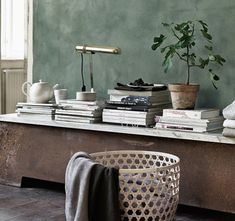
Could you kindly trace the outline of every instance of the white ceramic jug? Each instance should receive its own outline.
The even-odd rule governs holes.
[[[48,84],[48,82],[42,82],[42,80],[39,80],[39,82],[32,84],[29,82],[24,82],[22,86],[22,90],[23,94],[24,94],[29,97],[30,101],[36,103],[46,103],[53,98],[54,93],[53,95],[54,89],[56,89],[58,86],[58,84],[54,85],[53,87]],[[26,92],[26,85],[30,85],[29,92]]]

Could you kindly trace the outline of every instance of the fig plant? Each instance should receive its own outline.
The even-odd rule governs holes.
[[[162,64],[166,73],[172,66],[172,59],[175,57],[179,58],[181,61],[186,63],[187,69],[186,76],[186,80],[185,84],[189,85],[190,83],[191,69],[195,67],[202,69],[206,69],[209,74],[213,86],[217,89],[215,82],[219,80],[219,76],[212,70],[212,65],[217,64],[222,66],[226,60],[220,55],[214,53],[212,38],[208,31],[208,25],[204,21],[200,20],[196,20],[194,21],[186,21],[178,24],[174,23],[162,23],[163,26],[168,29],[169,34],[167,35],[160,34],[160,37],[154,37],[152,46],[152,50],[155,50],[159,48],[161,53],[164,54],[164,59]],[[200,51],[203,55],[197,55]]]

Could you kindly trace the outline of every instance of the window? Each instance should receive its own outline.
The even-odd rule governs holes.
[[[25,9],[24,4],[24,0],[1,0],[1,58],[4,59],[23,59],[24,57],[24,11]]]

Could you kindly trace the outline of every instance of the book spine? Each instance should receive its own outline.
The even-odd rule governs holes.
[[[169,117],[155,116],[155,122],[164,123],[184,124],[187,125],[204,126],[214,125],[221,124],[222,121],[223,123],[224,118],[222,117],[211,118],[210,120],[208,119],[201,119],[181,118]]]
[[[97,110],[103,109],[102,108],[96,105],[92,106],[84,105],[74,105],[68,104],[66,105],[61,105],[60,108],[66,110],[88,110],[92,111]]]
[[[131,96],[115,95],[110,95],[110,101],[122,102],[127,103],[144,103],[149,104],[155,102],[160,102],[169,101],[169,96],[167,93],[166,95],[154,96],[135,96],[129,95]]]
[[[140,111],[149,112],[147,111],[151,108],[148,106],[136,106],[138,105],[132,106],[123,106],[113,105],[107,104],[105,107],[105,109],[112,109],[121,110],[136,111]]]
[[[113,117],[111,116],[118,117],[122,117],[126,118],[124,117],[133,118],[143,118],[145,119],[150,118],[154,119],[155,114],[151,113],[150,115],[148,112],[143,112],[143,114],[122,113],[107,112],[103,112],[103,116],[108,116]]]
[[[132,90],[134,91],[122,90],[118,90],[108,89],[108,95],[115,95],[132,96],[158,96],[162,95],[169,94],[169,91],[167,90],[151,91],[136,91]]]
[[[134,125],[138,125],[145,126],[153,124],[154,122],[145,121],[147,120],[145,119],[135,119],[137,118],[132,119],[123,117],[108,117],[104,116],[102,119],[103,122],[112,123],[127,124]]]
[[[158,123],[166,123],[183,124],[188,125],[203,126],[207,126],[209,123],[209,121],[204,119],[197,119],[183,118],[169,117],[155,116],[155,122]]]
[[[197,127],[186,125],[169,124],[162,123],[156,123],[155,128],[166,129],[177,130],[182,131],[197,132],[205,132],[207,131],[205,127]]]
[[[101,105],[105,103],[101,101],[87,101],[71,100],[60,100],[60,105],[69,105],[67,104],[74,105],[92,105],[90,106],[95,105]]]
[[[153,112],[139,111],[135,111],[121,110],[105,109],[104,109],[103,112],[103,114],[109,115],[122,116],[144,117],[152,115],[150,116],[153,116],[156,114]]]
[[[163,112],[163,117],[173,117],[177,118],[194,119],[201,119],[214,118],[219,116],[219,110],[185,110],[178,110],[168,109],[164,109]]]
[[[43,120],[45,121],[46,120],[54,120],[54,115],[39,114],[35,114],[21,113],[17,113],[17,116],[20,117],[28,119],[40,120],[44,121]]]
[[[23,113],[28,114],[26,113],[31,114],[40,114],[51,115],[55,114],[55,110],[53,109],[49,110],[45,110],[31,109],[20,108],[16,109],[16,112],[19,113]]]
[[[201,112],[196,112],[188,111],[184,110],[186,111],[179,110],[181,111],[175,110],[171,110],[163,109],[163,117],[179,118],[190,119],[202,119],[201,116]]]
[[[56,121],[60,121],[75,122],[86,123],[101,122],[101,118],[94,118],[90,117],[92,118],[86,117],[85,118],[79,117],[70,117],[58,115],[56,115],[55,118]]]
[[[56,110],[56,114],[67,115],[82,116],[93,116],[93,117],[97,116],[101,116],[102,112],[100,110],[99,112],[93,111],[78,111],[62,110]]]

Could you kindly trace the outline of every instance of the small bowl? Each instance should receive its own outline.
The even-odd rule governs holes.
[[[88,92],[84,91],[86,92],[76,92],[76,100],[85,101],[95,101],[96,99],[96,93],[94,92]]]

